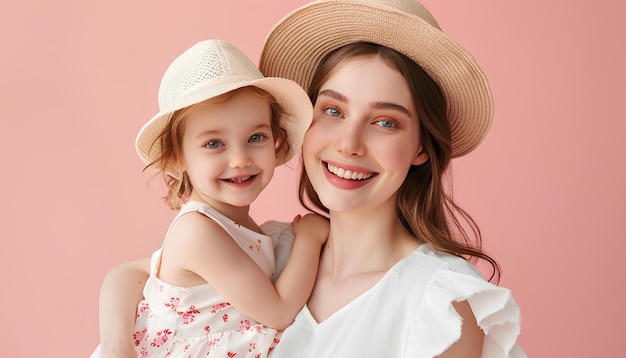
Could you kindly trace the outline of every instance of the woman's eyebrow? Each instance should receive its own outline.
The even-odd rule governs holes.
[[[347,97],[333,90],[332,90],[326,89],[328,90],[323,90],[318,93],[318,97],[321,96],[325,96],[330,97],[343,102],[349,102]]]
[[[393,110],[401,112],[410,117],[411,117],[411,114],[408,109],[401,105],[389,102],[375,102],[370,105],[372,108],[379,109],[386,109]]]
[[[371,102],[370,107],[374,109],[379,109],[394,110],[402,113],[410,117],[411,115],[410,111],[405,107],[395,103],[387,102],[379,101],[381,102]],[[344,95],[334,90],[327,89],[319,92],[318,96],[327,96],[342,102],[348,103],[349,99]]]

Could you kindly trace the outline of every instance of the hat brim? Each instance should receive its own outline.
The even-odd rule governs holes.
[[[314,73],[324,56],[342,46],[357,42],[370,42],[391,48],[414,60],[439,84],[446,98],[451,129],[453,157],[459,157],[475,149],[485,137],[491,125],[493,116],[493,100],[486,76],[468,52],[438,28],[418,16],[357,2],[347,2],[318,1],[303,6],[291,12],[276,24],[266,38],[259,65],[263,75],[287,78],[297,82],[307,90]]]
[[[278,153],[277,166],[286,163],[300,150],[304,136],[311,123],[312,117],[312,109],[309,98],[300,85],[293,81],[282,78],[265,77],[251,80],[247,78],[227,78],[223,79],[224,84],[217,84],[203,85],[187,93],[176,101],[171,103],[156,114],[142,127],[137,136],[135,143],[136,150],[143,161],[147,164],[154,162],[161,153],[160,143],[156,140],[168,123],[173,113],[184,108],[194,105],[237,89],[251,86],[262,89],[272,95],[283,111],[279,124],[287,133],[288,150],[284,153]]]

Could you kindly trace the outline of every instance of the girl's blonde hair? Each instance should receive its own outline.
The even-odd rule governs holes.
[[[412,166],[398,191],[397,200],[397,214],[406,230],[421,243],[425,243],[440,251],[468,259],[484,259],[492,268],[491,280],[498,282],[501,270],[496,261],[482,250],[482,240],[480,231],[476,223],[469,214],[457,205],[445,190],[443,180],[452,158],[451,134],[450,125],[446,112],[447,106],[444,95],[437,83],[417,64],[412,60],[390,48],[370,43],[353,43],[340,48],[328,54],[317,68],[308,91],[311,101],[315,104],[319,89],[336,70],[337,66],[348,59],[359,57],[379,57],[395,68],[402,74],[409,86],[418,114],[420,129],[420,142],[429,159],[424,164]],[[307,202],[323,212],[330,212],[321,202],[306,173],[303,169],[300,180],[299,196],[301,204],[308,208]]]
[[[152,162],[147,165],[144,170],[151,168],[155,169],[163,175],[168,192],[164,199],[170,208],[176,210],[180,209],[181,205],[186,202],[186,198],[192,191],[193,187],[185,170],[182,148],[182,140],[184,128],[184,120],[192,110],[205,102],[201,102],[174,112],[165,128],[161,131],[152,144],[160,143],[161,154]],[[285,113],[271,94],[259,88],[250,86],[237,89],[220,96],[220,102],[225,102],[229,100],[236,94],[244,92],[249,93],[269,104],[271,113],[270,123],[277,157],[288,151],[287,132],[280,125],[280,119]]]

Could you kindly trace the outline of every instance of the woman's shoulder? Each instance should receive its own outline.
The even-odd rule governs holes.
[[[265,222],[260,225],[261,230],[268,236],[272,237],[273,241],[277,242],[280,239],[284,239],[290,236],[294,236],[293,232],[291,228],[291,223],[287,222],[275,221],[271,220]]]
[[[453,307],[453,302],[468,301],[478,324],[485,333],[483,357],[525,357],[524,353],[515,342],[520,330],[520,310],[509,289],[488,282],[472,264],[463,258],[441,252],[424,245],[408,256],[401,270],[409,280],[420,277],[424,284],[421,288],[422,302],[411,324],[411,331],[408,349],[415,352],[431,352],[435,355],[439,355],[460,338],[462,319]]]
[[[274,250],[275,262],[276,262],[274,279],[276,279],[282,272],[286,266],[290,257],[295,239],[295,234],[294,234],[290,223],[275,221],[269,221],[260,225],[261,230],[272,239]]]
[[[448,272],[455,273],[484,281],[481,274],[474,265],[463,258],[436,250],[425,244],[423,244],[406,257],[396,264],[395,269],[402,278],[406,277],[412,280],[418,279],[420,281],[429,281],[442,275],[446,276]]]

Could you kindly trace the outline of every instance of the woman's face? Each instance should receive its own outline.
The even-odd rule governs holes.
[[[403,182],[411,165],[419,165],[426,161],[427,155],[420,150],[418,119],[411,94],[404,78],[399,72],[378,57],[361,57],[344,61],[320,88],[314,108],[313,122],[305,137],[303,148],[303,159],[308,176],[322,203],[333,212],[395,208],[395,194]]]

